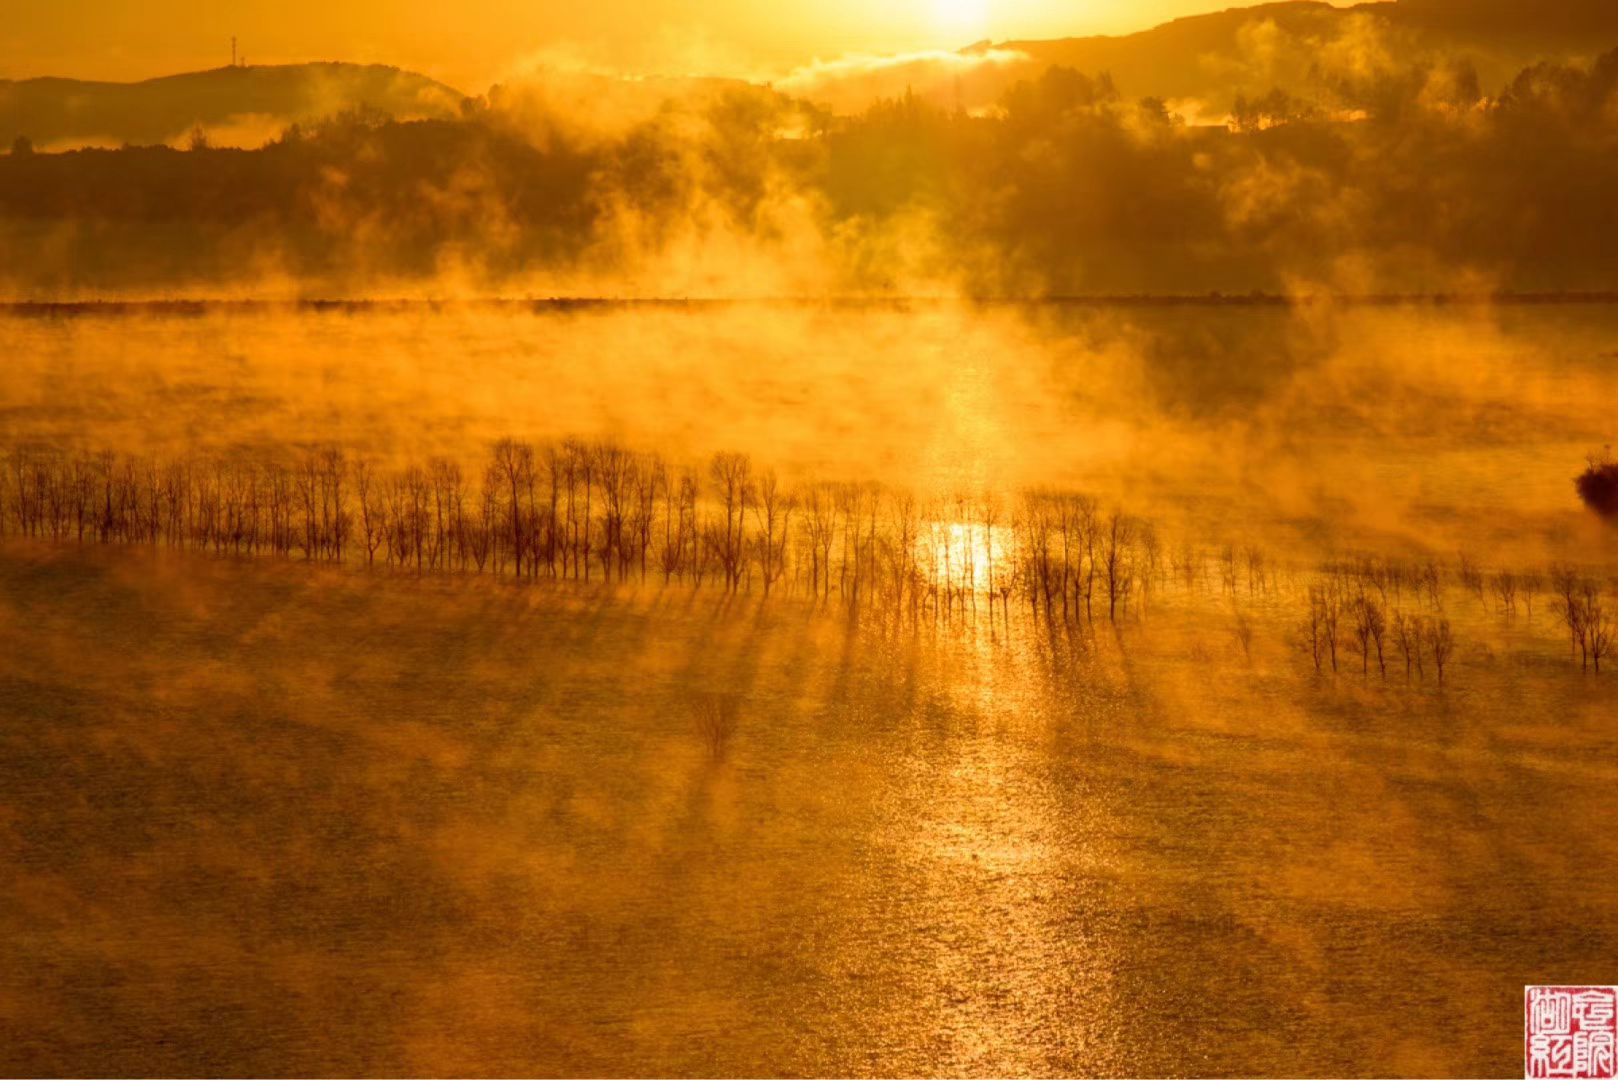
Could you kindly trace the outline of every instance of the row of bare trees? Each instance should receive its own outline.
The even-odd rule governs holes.
[[[264,552],[340,561],[351,543],[351,471],[340,451],[326,449],[304,454],[294,463],[257,464],[142,460],[110,454],[73,455],[37,450],[12,451],[0,480],[0,531],[56,540],[163,544],[248,553]]]
[[[1298,640],[1317,670],[1339,671],[1341,651],[1359,656],[1362,673],[1369,674],[1373,656],[1380,675],[1386,678],[1389,640],[1403,658],[1406,678],[1425,678],[1429,658],[1441,685],[1456,644],[1451,621],[1443,615],[1443,571],[1434,560],[1418,565],[1413,578],[1396,563],[1364,559],[1327,564],[1308,590],[1306,614],[1299,627]],[[1572,566],[1555,565],[1547,573],[1500,570],[1488,575],[1463,555],[1458,559],[1454,576],[1462,591],[1477,597],[1488,609],[1487,596],[1498,599],[1498,611],[1513,619],[1520,604],[1532,618],[1534,599],[1543,593],[1550,597],[1550,609],[1569,635],[1570,654],[1580,660],[1581,669],[1600,671],[1618,633],[1618,618],[1609,612],[1601,585]],[[1407,613],[1400,600],[1408,594],[1437,613],[1430,615]]]
[[[1581,576],[1572,567],[1554,567],[1550,575],[1553,598],[1552,609],[1569,634],[1571,652],[1579,655],[1582,669],[1600,671],[1602,659],[1609,655],[1618,625],[1618,619],[1606,609],[1602,591],[1597,583]]]
[[[1115,620],[1135,603],[1144,604],[1154,584],[1164,579],[1164,559],[1154,524],[1116,509],[1104,511],[1092,497],[1074,493],[1038,491],[1025,495],[1014,523],[1021,564],[1006,568],[1001,580],[1005,598],[1019,580],[1033,605],[1052,615],[1059,611],[1064,619],[1081,617],[1093,622],[1098,597],[1105,603],[1108,619]],[[987,503],[984,526],[992,530],[993,503]],[[967,579],[971,580],[976,568],[967,564]]]
[[[1360,576],[1340,570],[1325,573],[1308,589],[1306,614],[1299,627],[1299,640],[1317,672],[1329,669],[1339,673],[1342,654],[1358,655],[1362,675],[1369,676],[1373,660],[1380,678],[1387,679],[1389,656],[1396,650],[1403,662],[1406,682],[1414,676],[1425,679],[1429,658],[1440,686],[1444,684],[1448,667],[1456,649],[1456,638],[1450,620],[1438,615],[1426,616],[1388,608],[1387,597]]]
[[[730,591],[779,590],[917,617],[945,618],[1026,595],[1036,613],[1094,620],[1098,607],[1115,620],[1142,602],[1165,569],[1153,525],[1074,494],[1029,492],[1006,513],[999,496],[959,497],[922,505],[910,494],[858,483],[787,483],[740,453],[718,453],[700,469],[607,442],[572,439],[538,445],[506,438],[494,444],[480,472],[447,458],[387,469],[329,446],[260,460],[240,455],[163,461],[104,453],[79,454],[38,447],[13,449],[0,476],[0,532],[61,541],[149,544],[238,554],[549,579],[710,583]]]
[[[1015,597],[1038,619],[1074,623],[1139,616],[1157,591],[1176,583],[1187,593],[1216,589],[1236,604],[1295,596],[1307,603],[1300,637],[1315,668],[1337,670],[1348,653],[1385,676],[1390,656],[1402,656],[1407,678],[1432,670],[1441,683],[1456,645],[1444,604],[1451,583],[1511,617],[1543,596],[1568,632],[1571,654],[1598,671],[1612,644],[1614,625],[1598,585],[1572,568],[1487,574],[1463,554],[1454,564],[1364,555],[1328,561],[1309,585],[1293,589],[1290,569],[1253,544],[1203,551],[1188,541],[1166,554],[1154,523],[1073,491],[1032,490],[1008,498],[995,493],[918,502],[912,494],[859,483],[787,483],[740,453],[717,453],[700,468],[606,442],[569,439],[539,445],[506,438],[493,445],[479,470],[446,458],[387,468],[329,446],[258,459],[239,455],[166,461],[35,447],[9,451],[0,478],[0,533],[83,542],[151,544],[230,553],[538,579],[681,582],[736,591],[787,592],[914,622],[1008,612]]]
[[[865,484],[783,484],[772,471],[756,471],[745,454],[718,453],[704,469],[673,467],[661,457],[578,440],[538,446],[506,439],[494,445],[482,473],[469,478],[460,463],[442,458],[387,471],[331,447],[261,460],[236,456],[159,461],[103,453],[79,455],[38,448],[11,451],[0,474],[0,530],[53,539],[164,544],[217,551],[500,573],[522,577],[716,579],[733,589],[760,584],[766,593],[785,580],[813,596],[854,595],[883,577],[893,589],[921,574],[946,609],[1026,592],[1041,609],[1094,618],[1098,603],[1114,618],[1171,576],[1153,525],[1079,494],[1038,491],[1015,498],[1008,514],[999,495],[959,496],[922,506],[912,496]],[[1173,561],[1173,574],[1192,586],[1206,578],[1205,558],[1187,546]],[[1243,554],[1249,589],[1265,590],[1264,553],[1250,546]]]

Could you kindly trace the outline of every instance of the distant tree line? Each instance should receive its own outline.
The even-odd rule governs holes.
[[[1460,62],[1426,63],[1320,87],[1312,97],[1277,91],[1236,101],[1229,126],[1188,126],[1157,99],[1131,100],[1109,79],[1058,67],[1008,90],[996,111],[980,116],[901,97],[842,118],[760,87],[679,103],[623,131],[585,133],[529,116],[496,94],[455,118],[402,123],[362,110],[298,128],[259,150],[151,147],[31,154],[25,142],[0,159],[0,233],[14,245],[49,236],[27,262],[3,268],[0,278],[37,286],[210,281],[261,272],[431,278],[451,265],[490,288],[539,270],[619,272],[702,229],[815,252],[841,289],[892,289],[898,269],[953,282],[978,295],[1283,291],[1299,276],[1328,281],[1345,251],[1365,260],[1381,290],[1431,292],[1436,268],[1485,268],[1502,287],[1522,291],[1615,288],[1611,202],[1618,176],[1618,50],[1585,67],[1539,64],[1489,96]],[[950,223],[916,244],[917,229],[926,221]]]

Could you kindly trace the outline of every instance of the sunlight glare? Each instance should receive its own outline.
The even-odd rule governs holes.
[[[988,23],[989,7],[988,0],[932,0],[933,21],[940,30],[955,34],[965,33],[978,34],[985,32]]]

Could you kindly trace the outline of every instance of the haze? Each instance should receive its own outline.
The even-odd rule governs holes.
[[[1203,8],[1191,0],[1084,0],[1079,4],[1042,0],[988,0],[982,3],[912,0],[874,5],[842,0],[764,4],[735,0],[614,0],[593,4],[480,0],[460,4],[359,2],[338,4],[261,0],[225,5],[197,0],[63,0],[19,0],[10,11],[0,51],[0,77],[67,76],[89,79],[130,80],[227,64],[233,34],[251,61],[265,63],[341,60],[390,63],[425,72],[469,92],[478,92],[540,56],[562,56],[607,69],[654,74],[710,74],[776,77],[815,59],[832,59],[848,53],[960,48],[979,40],[1127,32]]]

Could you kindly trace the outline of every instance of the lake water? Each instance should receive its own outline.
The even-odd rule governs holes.
[[[1221,600],[1170,591],[1143,617],[1071,630],[1022,617],[941,628],[858,625],[799,601],[669,588],[536,587],[130,549],[56,548],[11,540],[0,551],[0,1068],[14,1074],[1517,1074],[1523,985],[1611,983],[1618,941],[1609,869],[1618,863],[1618,697],[1608,676],[1581,678],[1549,616],[1509,623],[1451,600],[1466,641],[1450,685],[1315,675],[1293,646],[1291,598],[1255,601],[1252,656],[1235,647]],[[0,320],[7,438],[162,453],[331,440],[380,457],[480,453],[487,437],[604,431],[697,455],[729,445],[801,474],[862,475],[920,487],[1068,483],[1134,502],[1209,541],[1243,527],[1303,562],[1351,542],[1519,559],[1571,552],[1610,566],[1611,537],[1569,504],[1569,477],[1618,400],[1608,313],[1579,310],[968,314],[951,311],[505,314]],[[715,691],[735,702],[728,730],[704,719]]]

